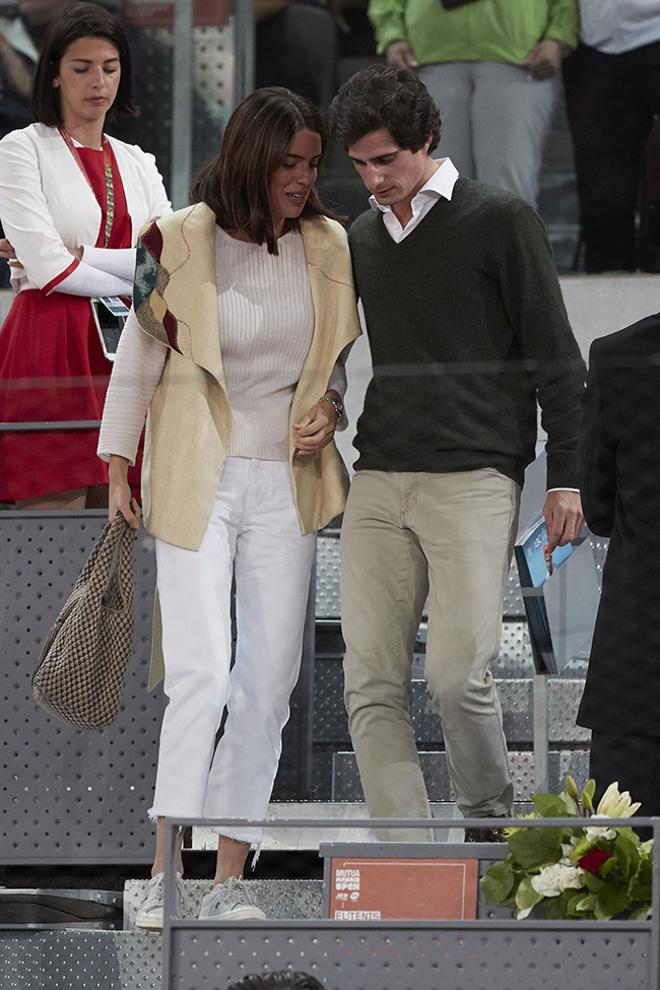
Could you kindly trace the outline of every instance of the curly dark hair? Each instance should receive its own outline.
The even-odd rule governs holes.
[[[230,986],[227,990],[325,990],[322,984],[314,977],[302,972],[294,972],[281,971],[260,975],[246,976]]]
[[[440,142],[440,115],[432,97],[414,72],[382,65],[372,65],[356,73],[341,86],[328,111],[328,122],[334,136],[346,149],[368,133],[385,128],[400,147],[416,153],[431,134],[430,154]]]

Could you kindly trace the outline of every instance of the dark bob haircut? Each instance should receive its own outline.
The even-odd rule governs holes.
[[[298,131],[308,129],[321,135],[322,156],[327,147],[327,134],[320,111],[308,100],[282,87],[270,87],[256,90],[237,107],[228,121],[218,153],[202,170],[195,180],[191,192],[193,202],[203,202],[215,213],[217,224],[224,229],[245,231],[252,242],[259,244],[266,242],[270,253],[277,254],[277,241],[270,201],[270,185],[273,174],[284,162],[290,142]],[[316,186],[311,191],[301,214],[303,218],[323,216],[337,217],[322,205]],[[288,229],[297,228],[298,222],[288,221]]]
[[[300,972],[281,971],[260,975],[246,976],[230,986],[227,990],[324,990],[323,985],[313,976]]]
[[[387,129],[396,143],[402,148],[416,153],[431,134],[430,154],[440,142],[440,114],[427,89],[412,71],[379,65],[372,65],[356,73],[341,86],[328,111],[328,121],[333,134],[344,148],[348,148],[367,134],[382,129]]]
[[[116,98],[111,109],[112,114],[122,113],[137,117],[139,111],[133,100],[132,87],[132,70],[129,46],[120,22],[108,11],[96,3],[78,2],[65,6],[51,22],[46,32],[35,74],[32,92],[31,109],[35,120],[49,126],[60,126],[62,122],[59,92],[52,84],[60,69],[61,60],[68,47],[80,38],[93,37],[106,39],[116,47],[120,58],[121,76]]]

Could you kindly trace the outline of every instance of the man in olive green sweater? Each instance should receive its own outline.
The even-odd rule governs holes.
[[[511,813],[513,798],[501,712],[489,664],[499,653],[503,593],[509,570],[524,469],[535,457],[538,401],[547,435],[547,493],[544,510],[551,547],[574,540],[582,524],[576,457],[578,415],[585,369],[566,316],[547,238],[537,214],[518,198],[460,176],[450,160],[430,157],[439,140],[439,118],[433,100],[415,75],[405,70],[373,66],[353,76],[341,88],[330,109],[331,125],[371,194],[370,209],[355,221],[349,235],[357,290],[363,304],[374,369],[357,432],[358,459],[342,527],[342,613],[345,644],[345,694],[351,736],[370,813],[375,817],[426,817],[430,811],[410,717],[408,691],[414,642],[425,602],[429,613],[425,679],[442,722],[448,767],[459,808],[467,817],[500,817]],[[388,832],[382,838],[423,838],[419,833]]]
[[[378,49],[394,67],[415,69],[435,100],[443,120],[443,145],[461,174],[514,193],[535,207],[541,158],[557,95],[562,57],[577,45],[578,17],[577,0],[370,0],[368,11],[376,32]]]

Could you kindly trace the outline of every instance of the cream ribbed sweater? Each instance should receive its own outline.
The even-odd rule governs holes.
[[[293,395],[312,340],[314,317],[302,237],[292,230],[278,240],[278,256],[270,255],[266,246],[239,241],[216,227],[216,272],[223,367],[233,418],[229,456],[287,460],[289,447],[289,413]],[[168,349],[142,331],[132,310],[121,338],[107,394],[97,452],[105,461],[113,452],[134,461],[146,412],[163,369]],[[329,386],[344,394],[345,379],[342,361],[334,371]]]

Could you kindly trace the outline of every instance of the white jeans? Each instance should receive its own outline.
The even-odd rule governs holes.
[[[441,154],[449,156],[461,174],[492,186],[514,193],[531,205],[536,206],[543,149],[551,124],[559,86],[558,79],[535,80],[519,66],[489,61],[459,61],[428,65],[419,69],[419,76],[439,108],[441,119]]]
[[[226,460],[206,534],[198,551],[190,551],[156,540],[157,580],[162,617],[165,672],[164,690],[169,700],[162,726],[154,803],[149,816],[262,819],[266,813],[281,751],[281,733],[289,715],[289,697],[299,674],[304,626],[314,548],[314,534],[302,536],[296,512],[288,462],[233,458]],[[233,574],[235,578],[237,639],[235,663],[230,673],[231,649],[230,600]],[[258,830],[218,829],[223,834],[248,842],[260,840]],[[226,705],[228,712],[222,736],[214,754],[214,741]]]

